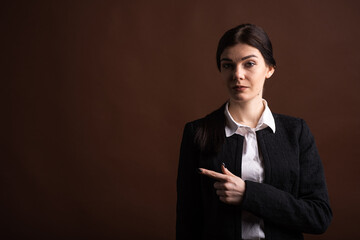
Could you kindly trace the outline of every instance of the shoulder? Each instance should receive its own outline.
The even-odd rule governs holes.
[[[186,123],[185,126],[186,129],[190,129],[195,130],[209,124],[214,124],[223,125],[222,121],[223,122],[225,118],[224,112],[225,108],[225,104],[224,103],[221,107],[215,110],[203,117]]]
[[[282,114],[279,114],[273,113],[274,118],[276,126],[276,129],[282,132],[285,132],[290,135],[296,135],[299,137],[303,135],[310,136],[311,136],[310,130],[305,120],[301,118],[297,117],[290,116]]]
[[[301,126],[301,125],[304,120],[300,118],[286,115],[282,114],[273,113],[274,119],[277,126],[278,127],[295,128]]]
[[[198,146],[200,150],[204,152],[209,153],[215,152],[219,150],[225,138],[225,119],[224,110],[225,104],[221,106],[221,107],[202,118],[193,121],[186,124],[184,131],[184,135],[191,137],[194,141],[193,142]]]

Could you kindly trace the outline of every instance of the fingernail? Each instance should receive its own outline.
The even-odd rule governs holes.
[[[224,167],[225,169],[226,167],[226,166],[224,162],[222,162],[222,164]]]
[[[198,173],[202,173],[202,171],[199,167],[198,169]]]

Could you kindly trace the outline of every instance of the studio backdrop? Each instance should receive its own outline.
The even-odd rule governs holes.
[[[215,54],[218,41],[224,31],[242,23],[254,23],[264,28],[272,40],[277,67],[275,74],[265,85],[265,98],[273,112],[305,118],[315,138],[324,166],[334,218],[325,235],[314,236],[306,235],[306,239],[356,239],[360,237],[356,219],[360,216],[359,159],[360,115],[359,111],[360,59],[359,3],[355,1],[285,1],[243,0],[219,1],[144,1],[15,1],[3,1],[0,7],[1,43],[1,92],[2,96],[0,182],[0,239],[175,239],[176,182],[178,157],[183,128],[186,122],[199,118],[217,108],[227,100],[227,93],[216,67]]]

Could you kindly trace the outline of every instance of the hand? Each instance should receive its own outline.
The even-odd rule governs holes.
[[[245,182],[239,177],[233,174],[222,164],[221,169],[223,174],[213,171],[207,169],[199,168],[201,174],[212,178],[218,181],[214,185],[215,190],[216,188],[216,193],[221,201],[225,203],[235,205],[239,205],[242,201],[245,190]]]

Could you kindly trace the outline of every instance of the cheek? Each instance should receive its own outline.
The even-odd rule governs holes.
[[[261,80],[257,82],[257,87],[259,90],[263,89],[264,85],[264,80]]]
[[[266,76],[263,74],[258,74],[254,79],[254,81],[257,83],[255,84],[259,86],[257,87],[263,87],[263,84],[264,86]]]

